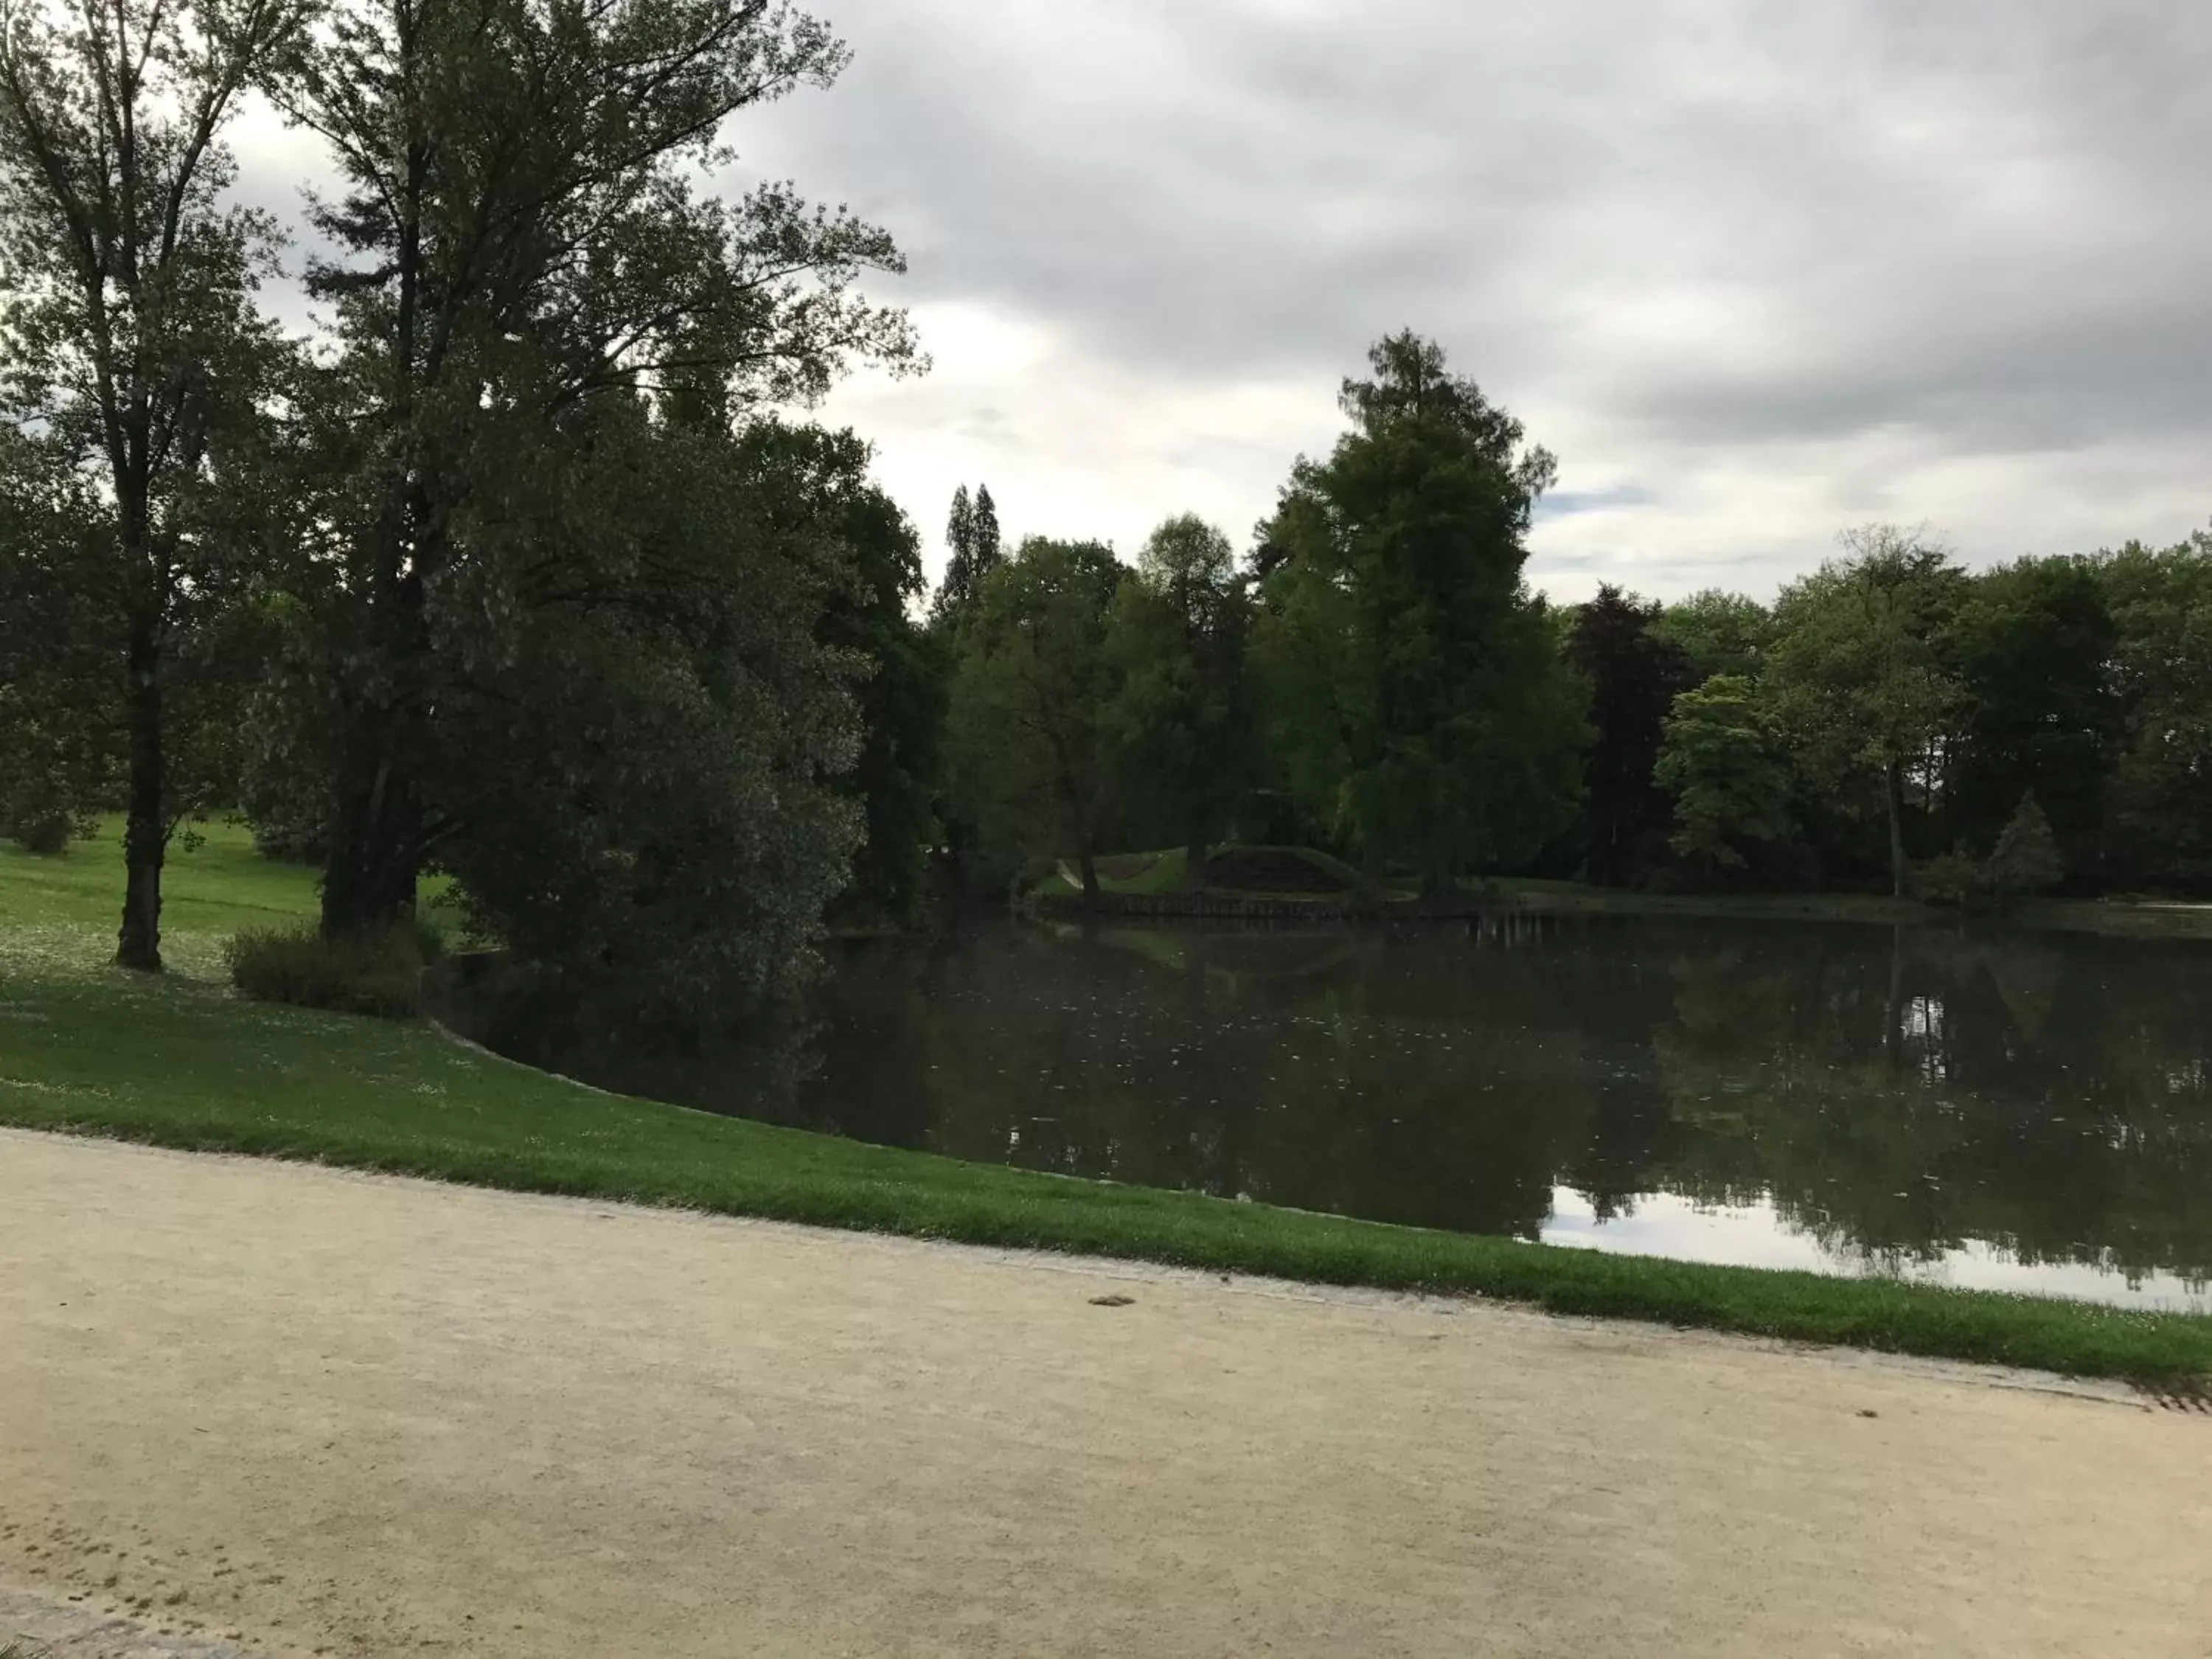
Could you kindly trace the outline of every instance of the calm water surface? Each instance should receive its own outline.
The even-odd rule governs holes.
[[[939,941],[841,946],[807,1033],[787,1051],[691,1054],[580,1043],[573,1024],[482,1006],[466,1017],[496,1047],[617,1088],[894,1146],[1422,1225],[1699,1260],[1859,1272],[2212,1311],[2212,946],[2052,935],[1668,920],[1516,918],[1360,933],[980,925]]]

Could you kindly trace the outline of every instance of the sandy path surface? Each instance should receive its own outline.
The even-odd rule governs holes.
[[[1402,1298],[1322,1296],[1287,1287],[520,1196],[0,1132],[0,1586],[261,1653],[646,1656],[1655,1655],[2212,1656],[2212,1419],[1996,1383],[1985,1375]]]

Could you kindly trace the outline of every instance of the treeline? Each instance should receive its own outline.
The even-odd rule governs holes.
[[[1036,859],[1065,859],[1094,895],[1098,854],[1130,844],[1187,846],[1191,881],[1202,882],[1207,848],[1225,838],[1309,841],[1348,852],[1377,879],[1402,867],[1433,890],[1475,871],[1524,865],[1571,824],[1580,797],[1587,694],[1558,646],[1564,619],[1526,586],[1524,537],[1554,462],[1468,380],[1448,374],[1439,349],[1408,331],[1378,343],[1370,379],[1346,381],[1340,395],[1352,426],[1324,461],[1299,460],[1249,559],[1240,562],[1224,533],[1191,516],[1168,520],[1126,567],[1105,544],[1030,538],[933,618],[951,660],[945,815],[966,870],[992,887]]]
[[[1638,791],[1630,762],[1615,792],[1600,791],[1606,731],[1593,754],[1590,842],[1631,848],[1621,876],[1798,886],[1872,884],[1949,902],[2051,887],[2084,893],[2212,890],[2212,532],[2172,547],[2023,558],[1972,574],[1917,536],[1881,526],[1845,533],[1846,555],[1783,588],[1771,606],[1711,591],[1662,609],[1606,593],[1583,611],[1576,639],[1602,705],[1608,688],[1626,710],[1611,753],[1638,757],[1661,708],[1654,793]]]
[[[1766,603],[1713,590],[1663,606],[1606,586],[1587,605],[1554,608],[1525,584],[1525,532],[1554,465],[1428,341],[1404,333],[1376,345],[1370,378],[1343,386],[1349,428],[1325,460],[1301,460],[1242,562],[1220,531],[1188,516],[1164,522],[1129,566],[1103,545],[1030,538],[1006,559],[964,551],[957,504],[953,568],[931,622],[951,663],[944,816],[969,872],[988,887],[1064,860],[1092,894],[1102,850],[1185,845],[1194,884],[1210,846],[1226,839],[1314,844],[1432,895],[1481,875],[1528,874],[1655,889],[1880,890],[1965,904],[2036,892],[2212,889],[2212,534],[2172,548],[2025,559],[1973,574],[1921,535],[1879,526],[1845,532],[1843,553]]]

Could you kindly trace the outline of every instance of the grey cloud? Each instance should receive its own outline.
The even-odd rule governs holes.
[[[1296,450],[1322,451],[1338,427],[1333,391],[1379,333],[1408,325],[1431,334],[1561,457],[1563,486],[1540,518],[1534,570],[1575,586],[1605,577],[1666,592],[1720,580],[1759,587],[1825,555],[1835,525],[1865,511],[1937,520],[1971,558],[2018,552],[2028,537],[2177,538],[2212,514],[2212,214],[2199,176],[2212,149],[2212,7],[2199,0],[1894,0],[1787,7],[1763,0],[1561,0],[1517,9],[1415,0],[812,0],[856,50],[845,82],[739,118],[732,187],[773,176],[887,224],[910,257],[910,275],[870,284],[879,299],[988,313],[1043,344],[1035,362],[977,368],[939,351],[939,380],[856,395],[849,407],[919,524],[939,524],[953,482],[985,468],[1009,520],[1135,543],[1165,513],[1198,506],[1237,532],[1267,510]],[[293,222],[316,146],[261,113],[239,134],[243,194]],[[295,292],[270,296],[295,322]]]
[[[1565,3],[1511,14],[1441,0],[1299,9],[1207,0],[1109,7],[845,0],[831,13],[860,54],[845,87],[778,109],[763,149],[890,222],[913,256],[912,299],[972,299],[1048,319],[1115,361],[1194,377],[1344,372],[1374,334],[1409,322],[1443,338],[1458,362],[1510,399],[1552,392],[1694,440],[1847,434],[1870,420],[1921,420],[1977,445],[2033,447],[2112,428],[2202,419],[2189,394],[2212,337],[2212,230],[2194,174],[2212,149],[2212,9],[2188,3],[1778,8],[1761,3]],[[1738,337],[1617,339],[1590,321],[1656,290],[1741,297],[1765,324]]]
[[[1640,486],[1625,485],[1607,489],[1584,490],[1554,490],[1540,499],[1534,515],[1540,520],[1553,520],[1614,507],[1647,506],[1657,500],[1651,491]]]
[[[2185,533],[2212,515],[2212,212],[2200,178],[2212,149],[2212,6],[2201,0],[1876,0],[1782,6],[1767,0],[1557,0],[1518,9],[1404,0],[814,0],[856,51],[844,83],[738,118],[733,188],[768,175],[886,223],[910,257],[910,275],[870,284],[878,299],[1004,319],[1024,345],[1000,363],[935,342],[940,375],[889,390],[860,383],[830,416],[856,422],[917,523],[939,525],[953,483],[988,475],[1009,523],[1135,543],[1164,513],[1197,507],[1237,533],[1269,508],[1294,453],[1324,450],[1339,426],[1333,392],[1379,333],[1408,325],[1431,334],[1561,457],[1563,486],[1540,515],[1532,570],[1573,587],[1604,577],[1664,593],[1718,580],[1762,587],[1826,554],[1835,525],[1864,515],[1936,520],[1969,557]],[[323,173],[315,143],[258,110],[240,129],[240,192],[297,227],[300,181]],[[267,297],[295,325],[306,320],[296,289],[281,283]]]

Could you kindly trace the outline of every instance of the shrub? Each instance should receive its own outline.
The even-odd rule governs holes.
[[[242,932],[227,942],[224,952],[233,984],[253,999],[389,1018],[411,1018],[420,1012],[422,972],[436,957],[440,946],[436,933],[420,924],[398,926],[382,934],[333,941],[324,938],[311,924]]]
[[[60,854],[77,832],[77,826],[67,812],[47,811],[18,816],[8,824],[7,835],[20,848],[37,855],[50,856]]]
[[[1041,854],[1030,857],[1018,864],[1011,884],[1011,891],[1017,902],[1057,878],[1060,872],[1060,861],[1055,856]]]
[[[70,788],[63,774],[50,769],[9,778],[0,769],[0,834],[27,852],[51,857],[63,853],[71,841],[92,835],[98,820]],[[0,769],[3,769],[19,757],[0,753]]]
[[[2058,884],[2064,875],[2064,863],[2048,822],[2031,791],[2025,794],[2001,835],[1986,866],[1989,884],[1999,896],[2007,898],[2045,891]]]
[[[1987,901],[1989,886],[1982,865],[1960,851],[1938,855],[1922,865],[1915,873],[1915,886],[1919,896],[1929,904],[1949,908],[1975,908]]]

